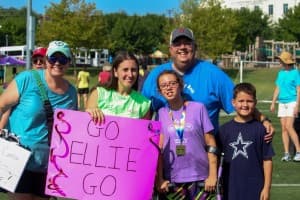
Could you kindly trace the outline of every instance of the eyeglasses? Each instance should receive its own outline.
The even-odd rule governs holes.
[[[40,57],[37,57],[32,59],[33,64],[38,64],[39,63],[43,64],[44,62],[44,58]]]
[[[178,86],[178,81],[171,81],[169,82],[163,83],[159,85],[159,88],[162,90],[164,90],[170,87],[170,88],[174,88]]]
[[[56,56],[52,56],[48,57],[48,60],[50,64],[55,64],[57,62],[62,65],[64,65],[68,63],[69,62],[69,58],[68,58],[64,56],[58,56],[60,57]]]

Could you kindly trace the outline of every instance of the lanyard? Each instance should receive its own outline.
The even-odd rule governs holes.
[[[182,145],[183,140],[184,128],[185,124],[186,112],[186,101],[183,105],[183,110],[181,114],[181,119],[180,117],[179,123],[176,123],[174,119],[172,110],[169,107],[169,115],[175,128],[177,134],[180,140],[180,141]]]

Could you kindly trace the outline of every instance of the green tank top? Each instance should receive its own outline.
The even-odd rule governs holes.
[[[102,87],[97,87],[98,95],[98,106],[102,111],[105,115],[109,115],[126,117],[135,118],[143,118],[150,108],[150,100],[149,100],[145,97],[133,89],[130,94],[126,96],[124,96],[114,90],[108,90]]]

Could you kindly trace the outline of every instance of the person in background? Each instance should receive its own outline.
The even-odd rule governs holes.
[[[4,74],[5,76],[4,71],[4,66],[1,65],[0,68],[0,84],[3,85],[4,83]]]
[[[12,68],[12,73],[13,79],[17,74],[17,68],[18,67],[14,66]]]
[[[139,93],[142,90],[144,82],[147,77],[149,73],[149,72],[147,68],[147,64],[144,63],[146,62],[145,59],[142,60],[141,68],[139,70],[138,88]]]
[[[271,112],[275,112],[275,104],[277,99],[279,103],[278,106],[278,116],[280,120],[282,132],[282,139],[284,150],[284,155],[281,160],[284,161],[291,161],[291,156],[289,152],[289,147],[290,137],[295,146],[296,152],[293,158],[294,161],[300,161],[300,148],[299,139],[297,134],[294,128],[294,120],[298,115],[298,111],[300,100],[300,77],[298,69],[294,65],[295,63],[292,56],[289,52],[283,52],[278,56],[280,65],[284,68],[278,72],[277,78],[275,82],[276,86],[274,90],[272,101],[270,108]]]
[[[84,68],[80,71],[79,72],[77,78],[78,95],[78,104],[80,108],[82,104],[84,109],[86,108],[88,93],[89,95],[89,88],[90,74],[87,70],[87,68],[85,65]],[[81,103],[81,98],[83,99],[83,103]]]
[[[144,83],[142,90],[142,94],[151,100],[152,104],[152,111],[157,112],[159,108],[167,105],[167,101],[159,93],[159,89],[156,83],[157,78],[159,74],[166,70],[174,70],[182,77],[185,84],[184,87],[183,92],[185,99],[202,103],[206,106],[210,119],[214,126],[214,132],[217,132],[219,125],[219,113],[222,108],[226,113],[230,113],[234,111],[234,109],[231,103],[233,89],[234,85],[230,78],[220,69],[211,63],[196,58],[197,45],[192,30],[185,28],[176,28],[170,35],[169,51],[172,61],[156,67],[150,72]],[[266,136],[266,140],[271,140],[275,130],[270,122],[266,117],[256,110],[255,117],[264,124],[269,134]]]
[[[236,111],[236,116],[230,121],[224,124],[220,127],[218,137],[220,137],[221,146],[220,148],[224,155],[223,174],[222,172],[224,194],[223,199],[226,200],[269,200],[272,178],[272,158],[274,154],[271,142],[267,143],[264,138],[267,133],[265,127],[252,116],[257,103],[255,87],[249,83],[241,83],[235,86],[232,103]]]
[[[113,60],[113,59],[112,55],[109,55],[109,59],[108,60],[109,64],[112,64]]]
[[[160,155],[158,171],[158,191],[164,192],[168,193],[168,184],[173,183],[177,187],[183,187],[185,191],[185,199],[188,200],[196,199],[203,188],[200,183],[204,183],[204,190],[212,193],[215,189],[217,181],[217,152],[216,143],[213,132],[214,127],[210,121],[206,108],[202,103],[185,100],[182,96],[182,92],[184,84],[180,76],[174,70],[168,70],[161,73],[158,77],[157,84],[162,95],[167,101],[168,105],[161,108],[158,112],[158,120],[162,123],[160,146],[162,154]],[[206,149],[210,150],[207,153]]]
[[[98,78],[98,82],[100,86],[106,86],[110,83],[111,79],[111,73],[112,67],[109,63],[105,63],[103,66],[102,71],[99,72]]]
[[[45,187],[49,153],[48,134],[48,130],[46,112],[44,108],[44,103],[41,98],[39,87],[33,72],[28,70],[20,73],[11,81],[7,88],[0,97],[0,110],[1,116],[6,110],[11,109],[11,113],[8,122],[8,129],[19,137],[20,144],[26,148],[30,149],[32,153],[23,173],[16,189],[15,193],[8,193],[8,199],[13,200],[48,200],[50,197],[44,193]],[[60,41],[53,41],[49,43],[46,55],[45,69],[37,70],[37,74],[45,86],[46,93],[53,109],[60,108],[78,110],[76,88],[65,79],[64,75],[70,64],[71,60],[71,51],[67,43]]]
[[[105,115],[110,115],[126,117],[137,118],[150,119],[150,101],[145,97],[136,91],[137,89],[137,85],[139,66],[138,61],[134,55],[128,52],[122,51],[117,54],[113,62],[112,69],[112,78],[110,83],[106,86],[100,86],[93,90],[89,97],[86,110],[91,116],[94,122],[101,123],[103,122]]]
[[[46,56],[47,48],[43,47],[39,47],[35,49],[32,54],[32,69],[43,69],[45,68]]]

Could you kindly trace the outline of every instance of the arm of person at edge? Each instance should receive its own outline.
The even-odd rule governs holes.
[[[278,97],[279,91],[279,89],[277,85],[274,90],[273,95],[272,102],[270,106],[270,111],[273,112],[275,111],[275,104]]]
[[[266,142],[271,142],[271,140],[272,140],[275,133],[275,130],[271,122],[267,120],[264,119],[268,118],[260,112],[257,108],[255,108],[254,117],[256,119],[261,122],[262,122],[263,125],[266,129],[267,134],[266,134],[264,138]]]
[[[264,180],[264,185],[262,190],[260,194],[260,200],[269,200],[270,198],[270,193],[272,178],[272,159],[268,159],[263,161]]]
[[[216,186],[217,180],[217,157],[215,153],[209,152],[208,153],[208,160],[209,168],[208,172],[209,172],[207,179],[205,181],[205,191],[212,192],[214,191]],[[209,146],[216,147],[216,143],[214,135],[212,132],[210,132],[204,134],[204,137],[206,145]]]
[[[294,110],[294,114],[295,118],[298,117],[299,106],[300,102],[300,86],[297,86],[297,94],[296,105]]]
[[[169,180],[165,180],[163,176],[163,153],[162,155],[163,149],[163,138],[164,140],[163,134],[160,134],[160,138],[159,143],[160,153],[158,158],[158,162],[156,178],[155,184],[157,189],[160,193],[167,192],[169,191],[169,187],[168,186],[170,182]]]
[[[5,122],[4,126],[6,125],[8,117],[9,117],[11,107],[17,104],[19,100],[19,94],[15,80],[12,80],[8,86],[1,95],[0,98],[0,113],[1,121]],[[0,128],[4,128],[5,127],[0,127]],[[6,121],[5,119],[6,117]]]
[[[4,112],[0,120],[0,129],[4,129],[5,128],[9,118],[11,111],[11,109],[8,109],[8,110]]]
[[[92,118],[93,122],[96,124],[100,124],[105,123],[105,118],[104,114],[98,106],[97,101],[98,103],[98,90],[96,89],[94,89],[90,95],[87,101],[87,105],[86,112],[88,112]],[[149,109],[148,111],[142,119],[151,119],[151,114]]]

